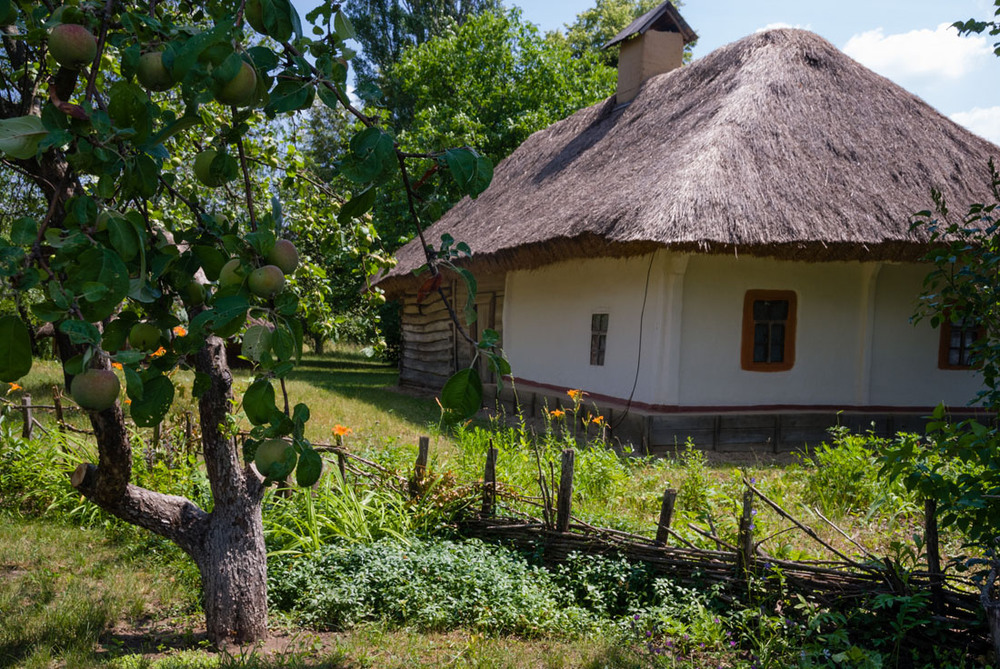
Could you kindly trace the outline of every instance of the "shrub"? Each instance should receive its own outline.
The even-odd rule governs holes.
[[[269,595],[275,608],[293,612],[302,623],[322,628],[341,629],[363,621],[381,621],[431,631],[460,627],[495,635],[512,634],[531,637],[546,634],[578,634],[594,627],[594,617],[578,607],[564,606],[554,594],[553,580],[544,570],[532,566],[512,552],[473,540],[465,542],[412,540],[407,544],[390,538],[369,545],[330,545],[306,558],[277,557],[269,566]]]

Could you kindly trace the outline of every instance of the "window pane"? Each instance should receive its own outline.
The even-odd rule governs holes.
[[[960,351],[955,348],[950,348],[948,352],[948,364],[954,366],[958,366],[963,364],[961,358]]]
[[[758,363],[763,362],[768,362],[769,335],[769,329],[766,323],[757,323],[754,328],[754,334],[753,361]]]
[[[770,355],[769,362],[783,362],[784,358],[784,352],[785,326],[781,323],[774,323],[771,327]]]
[[[761,300],[756,300],[753,305],[753,320],[756,321],[769,320],[769,311],[768,307],[769,303]]]

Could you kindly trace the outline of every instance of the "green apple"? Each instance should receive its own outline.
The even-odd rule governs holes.
[[[129,342],[133,349],[141,351],[150,351],[155,350],[160,347],[161,330],[151,323],[141,322],[133,326],[130,331],[129,338]]]
[[[172,87],[174,83],[173,77],[163,63],[162,52],[154,51],[142,54],[139,59],[136,72],[137,79],[142,86],[149,90],[156,91],[165,91]]]
[[[195,307],[204,304],[206,297],[206,289],[204,285],[196,281],[191,281],[182,289],[181,294],[183,301],[189,306]]]
[[[293,449],[292,445],[281,439],[267,439],[260,444],[257,448],[254,459],[254,463],[259,473],[264,476],[268,476],[271,469],[275,464],[282,462],[285,458],[288,450]]]
[[[291,241],[282,239],[276,241],[270,252],[267,254],[267,260],[270,264],[275,265],[280,268],[285,275],[289,275],[293,273],[297,267],[299,258],[297,249]]]
[[[281,269],[274,265],[266,265],[251,272],[248,279],[248,285],[251,292],[259,297],[268,298],[272,297],[280,292],[284,287],[285,280],[284,275]]]
[[[240,287],[246,278],[246,272],[238,258],[233,258],[224,265],[220,271],[219,276],[219,288],[223,288]]]
[[[49,34],[48,47],[50,53],[59,64],[70,69],[78,69],[93,62],[97,54],[97,41],[93,34],[82,25],[62,23],[54,27]]]
[[[222,104],[233,106],[246,106],[253,102],[256,93],[257,77],[256,71],[249,63],[243,62],[239,71],[233,79],[218,87],[215,93],[215,99]]]
[[[194,165],[194,172],[197,179],[206,186],[215,188],[222,185],[225,181],[212,174],[211,166],[218,154],[217,150],[209,148],[199,152],[195,158]]]
[[[75,402],[82,408],[95,411],[102,411],[113,406],[117,400],[120,390],[120,383],[114,372],[110,370],[89,369],[73,378],[70,388],[70,393]]]

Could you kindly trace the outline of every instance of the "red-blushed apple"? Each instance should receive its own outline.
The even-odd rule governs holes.
[[[102,411],[114,405],[117,400],[120,390],[120,383],[114,372],[110,370],[89,369],[73,378],[70,388],[70,393],[75,402],[82,408],[95,411]]]
[[[268,298],[272,297],[277,294],[283,289],[285,281],[284,274],[280,268],[274,265],[266,265],[251,272],[248,279],[248,285],[251,292],[259,297]]]
[[[295,270],[298,264],[299,257],[298,252],[294,244],[290,240],[281,239],[276,241],[270,252],[267,254],[267,261],[271,264],[279,267],[286,276],[292,274]]]
[[[83,26],[75,24],[59,24],[53,28],[50,33],[48,42],[49,52],[60,65],[70,69],[78,69],[93,62],[97,54],[97,41],[91,32]]]

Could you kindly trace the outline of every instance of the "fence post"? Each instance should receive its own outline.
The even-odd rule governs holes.
[[[943,614],[944,607],[943,580],[941,569],[938,529],[936,515],[937,501],[929,498],[924,500],[925,516],[925,532],[924,539],[927,555],[928,571],[930,579],[932,594],[932,601],[935,612],[939,615]]]
[[[338,468],[342,482],[343,480],[346,484],[346,457],[343,452],[337,452],[337,460]]]
[[[491,446],[487,452],[484,473],[483,492],[482,517],[492,517],[494,513],[496,489],[496,465],[498,452],[497,448]]]
[[[560,532],[568,532],[571,513],[572,494],[575,459],[575,449],[566,449],[562,451],[560,480],[557,503],[557,515],[556,530]]]
[[[30,393],[23,393],[21,400],[23,419],[22,437],[26,439],[31,439],[33,435],[33,420],[31,404],[31,397]]]
[[[422,435],[419,439],[418,453],[414,469],[414,478],[419,482],[423,480],[426,474],[429,452],[429,437]]]
[[[669,529],[670,527],[677,494],[677,490],[669,488],[664,491],[655,542],[661,546],[666,545],[669,535]]]
[[[61,388],[57,385],[52,385],[52,391],[57,425],[57,429],[61,432],[65,432],[64,414],[61,399]]]
[[[738,575],[743,578],[748,578],[753,567],[754,561],[753,530],[753,492],[749,488],[744,492],[743,499],[742,513],[739,523],[737,563]]]

